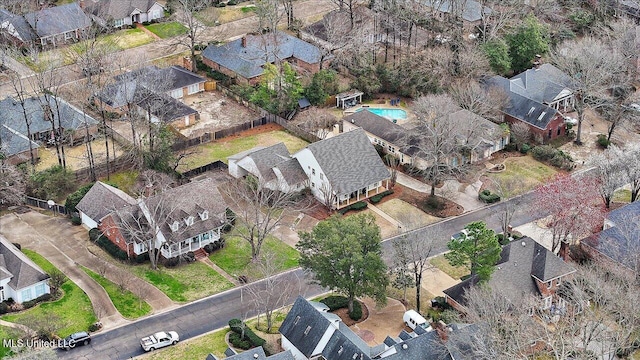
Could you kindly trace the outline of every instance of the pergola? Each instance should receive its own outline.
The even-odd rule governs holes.
[[[336,95],[336,107],[338,107],[344,109],[347,107],[347,102],[350,100],[358,98],[357,102],[362,102],[362,98],[363,92],[361,92],[357,90],[349,90],[351,91],[344,92]]]

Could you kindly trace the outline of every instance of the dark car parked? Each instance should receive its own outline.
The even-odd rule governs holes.
[[[90,335],[86,332],[77,332],[70,335],[62,340],[62,347],[65,351],[73,348],[77,345],[88,345],[91,341]]]

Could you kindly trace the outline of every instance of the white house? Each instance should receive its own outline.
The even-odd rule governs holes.
[[[111,25],[117,28],[138,23],[150,22],[157,19],[164,17],[164,6],[154,0],[80,0],[80,5],[84,8],[86,12],[92,14],[96,20],[102,20],[102,22],[110,22]]]
[[[34,299],[50,292],[48,281],[50,277],[47,273],[24,254],[15,246],[0,234],[0,301],[4,301],[11,297],[15,302],[20,303]]]
[[[134,205],[137,203],[135,199],[121,190],[102,182],[97,181],[81,200],[76,207],[78,211],[83,225],[90,229],[97,228],[100,221],[107,215],[117,209],[123,208],[128,205]]]

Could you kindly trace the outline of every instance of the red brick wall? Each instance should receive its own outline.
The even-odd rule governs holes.
[[[558,137],[566,134],[566,127],[564,123],[564,119],[559,115],[550,122],[547,127],[543,130],[536,127],[525,122],[505,114],[505,118],[508,122],[512,124],[518,122],[522,122],[528,125],[532,135],[532,141],[537,142],[538,139],[543,139],[542,143],[545,144],[554,139]],[[558,135],[558,128],[560,128],[560,132]],[[549,131],[551,131],[551,136],[549,136]]]
[[[129,257],[135,257],[135,253],[133,252],[133,248],[128,244],[126,242],[122,233],[115,223],[110,215],[106,216],[108,217],[103,218],[101,222],[98,227],[99,231],[100,229],[108,239],[122,250],[129,254]]]
[[[447,303],[453,308],[462,313],[466,313],[466,309],[461,305],[454,300],[448,296],[445,296],[446,300]]]

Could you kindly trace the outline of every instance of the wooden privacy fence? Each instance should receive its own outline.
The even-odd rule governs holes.
[[[53,211],[55,213],[62,215],[67,215],[68,213],[66,207],[63,205],[57,204],[49,205],[49,200],[44,200],[26,196],[26,203],[31,206]]]
[[[109,172],[112,174],[119,171],[130,169],[134,164],[132,157],[128,156],[122,156],[109,161]],[[87,167],[74,171],[76,180],[79,183],[83,183],[91,181],[91,169]],[[107,175],[107,163],[102,163],[94,166],[94,171],[97,178],[103,177]]]
[[[208,171],[220,169],[227,169],[228,167],[225,163],[219,160],[217,160],[213,162],[199,167],[194,169],[189,170],[180,174],[184,178],[191,178],[198,175]]]

